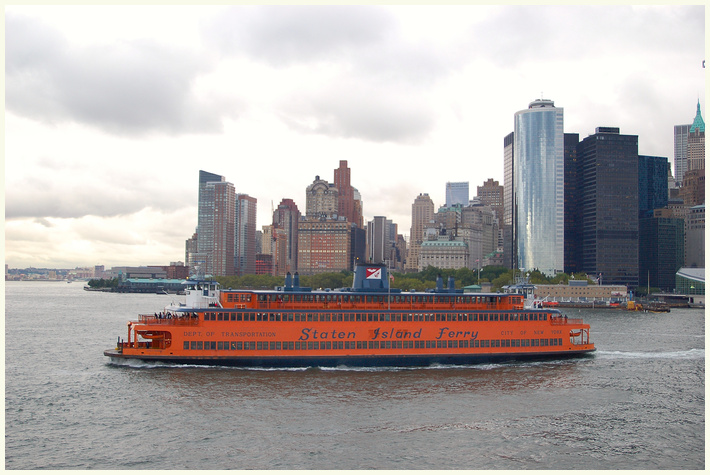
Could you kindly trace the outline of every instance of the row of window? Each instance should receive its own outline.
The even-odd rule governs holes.
[[[372,322],[377,321],[530,321],[547,320],[547,313],[403,313],[302,313],[296,312],[292,313],[270,312],[205,312],[203,317],[204,321],[269,321],[308,322],[319,321],[323,322],[340,321]]]
[[[553,338],[551,339],[515,339],[493,340],[413,340],[389,341],[265,341],[184,341],[182,349],[189,350],[317,350],[346,349],[368,349],[447,348],[499,348],[553,346],[562,346],[562,338]]]
[[[319,293],[291,294],[285,293],[261,294],[239,293],[226,291],[226,302],[251,302],[255,294],[259,302],[320,302],[351,302],[358,303],[362,302],[375,303],[391,302],[396,303],[467,303],[471,304],[494,303],[504,298],[511,298],[514,303],[521,303],[523,298],[517,295],[513,296],[499,295],[494,296],[488,295],[424,295],[420,294],[416,295],[386,295],[382,294],[370,295],[363,295],[357,294],[351,295],[340,293]]]

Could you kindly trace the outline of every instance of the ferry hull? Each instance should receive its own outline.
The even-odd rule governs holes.
[[[523,353],[457,354],[397,355],[361,355],[339,356],[250,356],[237,357],[231,356],[195,356],[191,357],[172,355],[136,355],[128,354],[112,349],[104,351],[104,355],[109,357],[115,362],[132,359],[148,362],[158,362],[172,364],[244,367],[279,368],[321,367],[424,367],[436,365],[449,365],[453,366],[530,361],[542,361],[590,356],[595,349],[566,351]]]

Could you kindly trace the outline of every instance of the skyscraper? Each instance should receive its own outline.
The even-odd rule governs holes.
[[[298,226],[300,219],[300,213],[296,204],[292,199],[284,198],[278,206],[273,215],[273,237],[274,251],[273,259],[275,270],[275,275],[283,276],[288,272],[295,272],[298,268]]]
[[[668,181],[667,177],[668,161],[667,157],[661,157],[638,155],[638,172],[639,186],[638,190],[639,202],[639,217],[653,217],[655,209],[664,208],[668,205]]]
[[[388,247],[387,234],[387,219],[383,216],[375,216],[373,220],[368,222],[367,229],[368,262],[375,263],[384,263],[389,256],[386,251]]]
[[[427,193],[420,193],[412,205],[412,213],[409,248],[406,266],[408,270],[418,271],[419,261],[419,253],[421,244],[424,238],[424,228],[434,219],[434,204]]]
[[[446,182],[446,207],[451,207],[457,204],[465,206],[468,205],[470,197],[469,192],[469,182]]]
[[[338,191],[337,202],[337,211],[339,216],[345,217],[347,221],[354,223],[360,228],[363,228],[363,220],[361,203],[355,203],[360,200],[356,196],[356,191],[351,184],[351,175],[346,160],[340,160],[338,168],[334,170],[334,184]]]
[[[257,199],[245,194],[237,194],[236,199],[235,247],[235,271],[236,275],[255,274],[256,270],[255,264],[256,254],[256,225],[257,203]]]
[[[674,126],[674,156],[675,178],[676,182],[682,183],[685,173],[687,170],[687,146],[688,134],[691,124],[686,124],[682,125],[678,125]]]
[[[509,268],[512,269],[517,267],[517,243],[515,239],[515,205],[516,201],[514,195],[515,182],[514,181],[514,132],[512,132],[504,138],[504,212],[501,223],[503,238],[504,265]]]
[[[204,274],[217,276],[234,275],[234,243],[235,221],[235,192],[234,185],[225,181],[225,177],[200,170],[199,175],[198,208],[197,251],[195,255],[195,265],[200,267]]]
[[[693,207],[704,203],[705,179],[704,171],[705,149],[704,122],[701,115],[700,104],[698,101],[696,115],[692,124],[689,129],[687,141],[687,170],[683,177],[682,186],[680,193],[686,206]]]
[[[537,269],[547,275],[556,275],[564,270],[564,154],[563,109],[555,107],[552,100],[540,99],[530,103],[528,109],[517,112],[514,117],[514,177],[514,194],[517,201],[516,231],[518,268],[529,270]]]
[[[582,251],[582,270],[591,274],[601,275],[603,283],[636,287],[639,282],[638,248],[639,230],[638,209],[639,205],[638,188],[638,135],[621,135],[616,127],[598,127],[595,134],[589,136],[580,142],[577,149],[580,174],[579,200],[582,204],[581,211]]]

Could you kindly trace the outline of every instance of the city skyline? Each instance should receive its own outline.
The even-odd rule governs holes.
[[[6,11],[6,185],[5,259],[12,268],[155,264],[183,260],[185,241],[197,227],[197,193],[193,179],[200,168],[226,176],[238,193],[257,198],[257,229],[271,222],[271,209],[289,198],[305,211],[305,189],[316,175],[330,177],[340,160],[348,160],[352,183],[362,197],[365,222],[382,215],[398,224],[401,233],[409,235],[412,202],[426,192],[438,207],[444,206],[446,182],[469,181],[471,192],[490,178],[503,183],[503,138],[513,131],[513,115],[543,96],[565,110],[564,131],[586,138],[598,127],[616,127],[639,138],[639,154],[673,158],[673,132],[676,125],[692,123],[698,101],[705,114],[704,6],[604,6],[582,7],[459,6],[439,7],[97,7],[7,6]]]

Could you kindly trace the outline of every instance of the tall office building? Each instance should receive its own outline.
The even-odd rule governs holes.
[[[638,245],[639,241],[638,152],[638,135],[621,135],[616,127],[598,127],[595,134],[589,136],[580,142],[577,151],[580,174],[579,200],[582,204],[581,212],[582,248],[582,271],[600,276],[603,284],[614,284],[635,287],[639,284]]]
[[[695,118],[689,129],[687,141],[687,169],[682,181],[682,185],[680,194],[686,206],[691,207],[704,204],[705,200],[705,175],[704,171],[705,151],[704,123],[701,114],[699,101]]]
[[[527,109],[517,112],[514,117],[514,157],[515,176],[514,193],[517,200],[516,231],[518,268],[529,270],[537,269],[546,275],[553,276],[564,271],[564,153],[563,108],[555,107],[552,100],[540,99],[530,103]]]
[[[675,125],[674,128],[674,157],[675,177],[676,183],[682,183],[685,173],[687,170],[687,145],[688,135],[691,124]]]
[[[496,217],[503,223],[504,205],[504,186],[500,185],[498,181],[497,181],[490,178],[485,181],[483,185],[477,187],[477,196],[480,200],[481,204],[491,207],[496,213]]]
[[[657,288],[670,293],[675,289],[676,273],[683,265],[684,259],[684,219],[651,216],[645,216],[639,219],[639,286],[645,286]]]
[[[564,233],[564,255],[565,273],[571,274],[582,271],[581,265],[582,259],[581,204],[579,200],[579,191],[580,185],[579,180],[580,174],[577,157],[577,148],[579,141],[579,134],[572,134],[564,133],[564,140],[564,214],[565,226]]]
[[[351,252],[352,244],[352,229],[355,225],[344,219],[315,219],[305,218],[298,223],[298,273],[306,275],[327,272],[339,272],[343,270],[352,270]]]
[[[236,275],[248,275],[256,273],[256,226],[257,204],[257,199],[245,194],[237,194],[236,199],[235,247],[234,267]]]
[[[354,223],[360,228],[363,228],[362,203],[356,189],[351,186],[351,173],[346,160],[340,160],[338,168],[334,170],[334,184],[338,191],[337,204],[337,211],[339,216],[345,217],[347,221]]]
[[[367,258],[369,263],[384,263],[389,256],[387,250],[389,246],[388,239],[387,219],[383,216],[375,216],[373,220],[368,222],[367,229],[367,240],[368,254]]]
[[[704,251],[705,245],[705,223],[704,204],[690,208],[685,219],[685,254],[684,259],[685,263],[685,267],[705,267]]]
[[[698,170],[704,170],[705,152],[704,121],[701,114],[700,102],[698,101],[696,113],[694,120],[689,129],[688,135],[687,152],[687,171]]]
[[[410,240],[406,266],[406,270],[418,271],[419,265],[419,253],[421,245],[424,239],[424,230],[434,218],[434,204],[427,193],[420,193],[412,205],[412,213],[410,233]]]
[[[503,243],[504,265],[508,268],[512,269],[517,267],[517,244],[515,240],[515,208],[514,185],[515,170],[514,165],[514,132],[512,132],[504,138],[504,197],[503,201],[504,205],[504,211],[501,226],[503,234]]]
[[[296,204],[292,199],[284,198],[278,206],[273,215],[272,241],[273,251],[274,275],[283,276],[288,272],[295,273],[298,269],[298,227],[301,215]]]
[[[668,205],[668,184],[667,173],[669,164],[667,157],[661,157],[638,155],[638,172],[639,186],[638,190],[639,202],[639,218],[646,217],[653,217],[655,209],[664,208]]]
[[[199,177],[197,247],[197,252],[194,257],[195,261],[195,266],[199,266],[204,274],[217,276],[234,275],[234,243],[235,221],[235,192],[234,185],[225,181],[225,177],[200,170]]]
[[[458,204],[464,206],[468,205],[470,197],[469,192],[469,182],[446,182],[446,207],[451,207]]]

